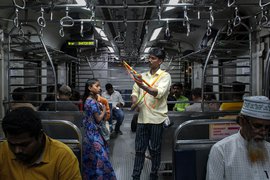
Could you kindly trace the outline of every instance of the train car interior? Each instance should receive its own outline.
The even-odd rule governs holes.
[[[96,78],[100,81],[102,91],[106,91],[105,85],[110,82],[116,90],[120,92],[125,102],[124,110],[125,118],[122,127],[123,134],[109,140],[110,158],[118,180],[127,180],[131,178],[135,154],[134,145],[135,140],[136,112],[131,110],[131,95],[134,82],[123,62],[131,66],[138,74],[148,70],[148,54],[151,48],[159,47],[165,50],[166,58],[161,67],[171,75],[172,84],[179,83],[183,84],[183,94],[190,100],[184,103],[194,104],[191,93],[193,88],[201,88],[201,112],[180,112],[172,110],[168,111],[168,115],[173,125],[163,131],[161,162],[159,173],[159,180],[201,180],[205,179],[206,164],[210,148],[214,143],[230,134],[237,132],[239,128],[235,121],[240,109],[220,109],[221,103],[242,102],[242,96],[261,95],[270,97],[270,0],[0,0],[0,7],[0,98],[1,102],[0,111],[0,120],[11,110],[14,103],[30,103],[38,112],[42,119],[45,131],[49,135],[69,145],[81,162],[83,128],[82,121],[84,114],[83,110],[77,111],[61,111],[57,109],[59,85],[66,84],[72,89],[73,95],[71,101],[77,105],[82,103],[82,97],[87,79]],[[146,180],[151,170],[150,156],[146,155],[144,168],[140,179]],[[22,87],[24,95],[23,99],[14,99],[17,89]],[[215,128],[223,128],[224,134],[215,134]],[[5,139],[4,134],[0,128],[0,139]],[[168,101],[168,105],[177,103],[177,101]],[[228,127],[234,127],[233,131],[228,130]],[[212,109],[209,105],[216,105]]]

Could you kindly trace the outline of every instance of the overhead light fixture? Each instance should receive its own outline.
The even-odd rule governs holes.
[[[95,27],[95,29],[100,36],[103,40],[108,41],[108,39],[106,35],[102,29],[98,27]]]
[[[145,47],[144,53],[148,53],[151,48],[152,47],[147,47],[146,49]]]
[[[156,39],[161,31],[163,27],[158,27],[160,28],[157,28],[154,30],[152,35],[151,36],[150,41],[152,41]]]
[[[168,4],[171,5],[175,5],[180,1],[178,0],[169,0]],[[168,11],[173,9],[176,7],[166,7],[164,11]]]
[[[112,53],[114,53],[115,52],[113,48],[109,46],[108,47],[109,51]]]
[[[171,5],[185,5],[185,6],[189,5],[193,5],[194,4],[194,0],[169,0],[168,4]],[[168,11],[173,9],[176,7],[166,7],[164,11]]]
[[[80,5],[84,5],[82,6],[86,5],[86,1],[84,0],[76,0],[77,4]]]

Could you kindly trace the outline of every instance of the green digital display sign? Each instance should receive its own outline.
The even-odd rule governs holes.
[[[96,45],[96,41],[94,40],[79,40],[77,41],[67,41],[67,45],[70,47],[85,47],[94,46]]]

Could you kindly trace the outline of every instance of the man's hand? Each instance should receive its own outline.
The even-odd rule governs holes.
[[[116,107],[122,108],[123,106],[123,104],[119,102],[116,104]]]
[[[106,107],[103,103],[102,106],[102,111],[106,112]]]
[[[143,85],[142,75],[140,74],[134,74],[133,76],[136,84],[140,87]]]

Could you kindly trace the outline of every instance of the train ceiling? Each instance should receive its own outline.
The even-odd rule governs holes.
[[[131,59],[138,60],[145,55],[150,47],[157,46],[161,46],[167,50],[172,54],[180,55],[186,50],[195,50],[199,48],[199,43],[209,27],[218,29],[228,24],[229,19],[231,24],[239,17],[241,21],[252,22],[256,25],[262,23],[267,24],[269,16],[269,2],[265,0],[179,0],[173,4],[169,4],[171,0],[86,0],[86,5],[77,4],[80,0],[1,0],[0,5],[0,22],[2,27],[11,27],[16,16],[16,5],[19,12],[23,11],[27,12],[32,11],[36,16],[27,15],[25,12],[23,17],[18,17],[22,21],[36,22],[41,13],[41,6],[44,10],[44,16],[47,24],[54,24],[59,28],[62,17],[70,17],[74,23],[73,27],[71,20],[67,18],[62,21],[63,25],[68,27],[64,27],[64,32],[72,38],[80,36],[84,38],[94,38],[99,40],[98,47],[102,51],[106,50],[118,57],[125,57]],[[160,28],[161,31],[155,40],[151,40],[154,30]],[[99,34],[103,30],[105,35]]]

